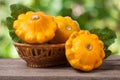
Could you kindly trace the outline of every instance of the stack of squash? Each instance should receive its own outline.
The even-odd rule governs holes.
[[[46,43],[55,44],[65,43],[66,54],[66,58],[73,68],[79,69],[85,71],[90,71],[94,69],[99,67],[102,63],[102,59],[103,60],[105,56],[104,47],[104,43],[100,40],[99,39],[97,35],[93,34],[92,34],[87,30],[80,30],[80,27],[78,23],[74,20],[67,16],[65,17],[60,16],[54,17],[50,15],[45,14],[45,13],[40,11],[36,12],[29,11],[24,14],[20,14],[18,17],[18,19],[14,21],[13,27],[15,31],[15,33],[24,43],[33,44],[42,44]]]

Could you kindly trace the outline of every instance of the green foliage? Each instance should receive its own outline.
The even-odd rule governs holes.
[[[64,8],[64,10],[63,8],[59,14],[63,16],[72,16],[72,14],[69,14],[73,12],[71,11],[73,10],[69,9]]]
[[[15,19],[17,19],[18,15],[24,13],[26,13],[28,11],[34,11],[29,8],[21,4],[12,4],[10,7],[11,12],[11,16]]]
[[[16,36],[15,31],[12,26],[13,26],[13,23],[15,19],[11,17],[7,17],[6,20],[6,24],[9,30],[10,37],[11,37],[13,41],[17,42],[21,42],[23,40],[21,40]]]
[[[106,57],[110,56],[112,52],[109,50],[108,49],[109,46],[115,42],[116,37],[116,33],[110,29],[109,28],[105,28],[103,29],[93,29],[89,31],[92,33],[98,35],[99,39],[103,41],[104,43],[104,48],[106,55]]]
[[[22,40],[17,37],[15,33],[15,30],[13,28],[13,23],[17,18],[19,14],[26,13],[28,11],[34,11],[29,8],[20,4],[12,4],[10,7],[11,13],[11,17],[7,17],[6,20],[6,24],[9,30],[9,33],[13,41],[18,42],[22,42]]]
[[[6,20],[6,24],[9,30],[12,30],[13,28],[12,29],[13,23],[15,19],[11,17],[7,17]]]

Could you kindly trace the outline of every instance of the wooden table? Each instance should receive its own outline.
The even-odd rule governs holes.
[[[31,68],[26,66],[26,62],[21,59],[0,59],[0,80],[120,80],[120,56],[110,56],[110,57],[105,60],[104,60],[103,64],[99,69],[95,70],[94,70],[91,72],[86,72],[78,71],[69,66],[60,66],[45,68]]]

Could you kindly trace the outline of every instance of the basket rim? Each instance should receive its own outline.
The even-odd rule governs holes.
[[[47,48],[52,47],[64,47],[65,45],[65,43],[55,44],[33,44],[21,43],[14,42],[12,43],[16,46],[27,47],[49,47]]]

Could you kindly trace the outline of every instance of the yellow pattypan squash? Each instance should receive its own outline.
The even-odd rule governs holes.
[[[50,42],[53,43],[65,43],[66,41],[72,33],[72,32],[77,31],[81,30],[80,29],[79,25],[76,21],[72,20],[69,16],[64,17],[60,16],[56,16],[55,18],[56,24],[57,22],[58,27],[56,31],[55,36]]]
[[[93,34],[92,34],[87,30],[82,30],[78,32],[74,32],[69,38],[66,42],[65,46],[66,50],[66,56],[68,61],[73,68],[78,69],[84,71],[90,71],[94,69],[99,67],[102,63],[102,61],[104,58],[105,57],[104,46],[103,42],[100,40],[99,39],[97,35]]]
[[[53,17],[49,15],[43,14],[45,13],[38,11],[40,12],[35,12],[29,11],[25,14],[21,14],[19,15],[17,20],[15,21],[14,22],[13,27],[16,31],[16,34],[19,38],[28,43],[44,43],[50,40],[55,36],[55,32],[57,28],[57,25]]]

